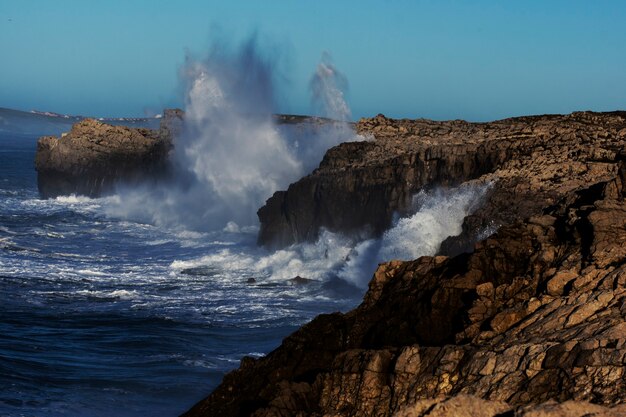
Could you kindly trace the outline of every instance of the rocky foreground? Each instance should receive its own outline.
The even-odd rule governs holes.
[[[260,243],[277,246],[314,238],[321,227],[348,232],[366,227],[375,235],[389,226],[393,213],[408,211],[411,194],[424,187],[458,184],[469,180],[494,183],[485,204],[465,221],[462,235],[445,241],[439,256],[380,264],[361,305],[350,313],[321,315],[284,340],[281,346],[262,359],[243,358],[240,368],[225,376],[222,385],[185,415],[199,416],[626,416],[626,112],[602,113],[583,112],[565,116],[537,116],[482,123],[393,120],[380,116],[358,122],[358,132],[375,137],[373,141],[343,144],[330,150],[317,171],[273,196],[259,212],[262,225]],[[496,233],[477,243],[486,226],[498,228]]]

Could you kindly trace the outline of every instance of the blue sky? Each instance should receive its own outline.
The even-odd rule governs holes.
[[[0,0],[0,107],[43,110],[98,116],[135,116],[182,104],[178,72],[185,59],[185,51],[200,57],[218,37],[236,44],[254,33],[281,58],[280,112],[311,113],[308,82],[323,51],[331,52],[336,66],[347,76],[350,88],[348,97],[355,118],[383,113],[395,117],[488,120],[524,114],[561,113],[585,109],[602,110],[626,109],[626,1],[448,1],[444,0],[330,1],[279,0],[265,1],[185,1],[133,0],[82,1]]]

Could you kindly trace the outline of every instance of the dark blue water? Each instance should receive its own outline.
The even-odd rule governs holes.
[[[349,309],[359,301],[363,292],[347,285],[336,285],[322,279],[307,285],[292,285],[286,280],[307,269],[311,276],[332,264],[326,249],[317,246],[269,253],[255,247],[255,230],[203,233],[187,230],[160,228],[107,215],[107,206],[116,198],[90,199],[70,196],[51,200],[39,200],[33,163],[37,137],[44,133],[59,133],[69,128],[70,121],[39,122],[24,115],[18,122],[8,123],[0,121],[0,416],[171,416],[180,414],[211,391],[244,355],[261,356],[279,345],[282,338],[319,313]]]

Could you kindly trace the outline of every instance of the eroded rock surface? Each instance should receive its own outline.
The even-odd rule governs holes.
[[[47,198],[63,195],[76,194],[97,197],[112,191],[115,184],[121,181],[130,183],[163,177],[168,169],[168,155],[172,147],[173,134],[179,131],[182,115],[181,110],[166,110],[159,130],[108,125],[93,119],[86,119],[76,123],[68,133],[58,137],[50,136],[41,138],[38,143],[35,164],[38,175],[38,187],[42,197]]]
[[[625,144],[626,126],[623,113],[604,114],[580,113],[572,115],[517,119],[504,123],[519,134],[511,139],[499,135],[494,144],[477,140],[481,149],[498,149],[500,142],[507,144],[485,174],[473,165],[458,165],[459,181],[468,172],[479,181],[494,181],[494,189],[483,208],[466,220],[464,236],[448,241],[448,249],[471,244],[471,235],[487,221],[498,221],[499,231],[473,246],[471,253],[458,250],[455,256],[423,257],[409,262],[393,261],[379,265],[361,305],[350,313],[321,315],[284,340],[281,346],[261,359],[244,358],[239,369],[230,373],[213,393],[186,414],[190,416],[214,415],[231,416],[457,416],[458,409],[475,410],[494,416],[624,415],[626,398],[626,180]],[[364,152],[380,152],[384,145],[342,145],[330,152],[319,171],[294,186],[322,184],[336,191],[352,184],[354,196],[365,195],[356,183],[369,174],[359,169],[368,163],[363,154],[344,154],[353,162],[335,170],[339,186],[323,182],[336,153],[351,147]],[[390,122],[379,118],[384,129],[371,129],[391,143],[412,132],[407,125],[448,126],[432,122]],[[381,174],[382,184],[394,177],[393,172],[414,169],[400,164]],[[460,154],[449,156],[442,150],[438,161],[451,161]],[[383,199],[391,196],[373,193],[388,207],[396,205]],[[478,129],[477,138],[482,136],[489,123]],[[315,192],[328,198],[324,187]]]

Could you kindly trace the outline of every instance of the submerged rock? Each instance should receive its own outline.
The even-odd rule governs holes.
[[[471,253],[459,249],[454,256],[423,257],[412,261],[392,261],[379,265],[361,305],[348,313],[322,314],[283,341],[282,345],[261,359],[244,358],[239,369],[227,374],[220,386],[185,415],[192,416],[297,416],[456,416],[464,414],[494,416],[624,415],[626,396],[626,154],[626,121],[623,113],[579,113],[568,116],[546,116],[497,122],[512,130],[508,136],[491,124],[472,125],[461,122],[449,122],[450,126],[463,125],[465,132],[490,136],[494,143],[464,138],[471,145],[449,157],[440,147],[437,159],[417,159],[410,165],[391,165],[390,174],[377,175],[370,162],[369,152],[380,152],[380,145],[342,145],[329,152],[319,171],[291,186],[288,193],[310,187],[309,192],[294,192],[291,197],[303,211],[293,218],[288,205],[277,209],[280,216],[274,218],[292,238],[305,238],[317,222],[341,218],[356,199],[383,199],[366,210],[368,215],[395,207],[402,198],[389,200],[385,185],[395,178],[403,190],[411,189],[402,182],[413,167],[431,164],[441,167],[420,172],[437,173],[438,179],[478,175],[482,149],[496,154],[486,160],[488,171],[480,180],[495,181],[494,189],[483,207],[465,222],[465,232],[456,248],[472,243]],[[431,122],[396,122],[385,119],[370,127],[392,141],[403,141],[406,133]],[[499,228],[484,236],[475,235],[488,220],[496,220]],[[327,208],[336,203],[338,213],[303,209],[314,202]],[[331,170],[335,154],[351,147],[356,153],[346,152],[342,163]],[[344,189],[349,195],[335,202],[328,200]],[[367,179],[381,178],[368,192]],[[437,131],[446,143],[450,130]]]
[[[295,285],[305,285],[317,281],[312,279],[306,278],[299,276],[297,276],[286,281],[289,283]]]
[[[38,175],[38,185],[41,196],[45,198],[74,194],[96,197],[111,192],[117,182],[136,182],[161,178],[168,173],[168,155],[172,147],[172,135],[179,130],[181,114],[179,110],[166,110],[161,122],[161,128],[157,131],[150,129],[108,125],[93,119],[85,119],[75,124],[70,132],[59,137],[43,137],[38,141],[35,165]]]

